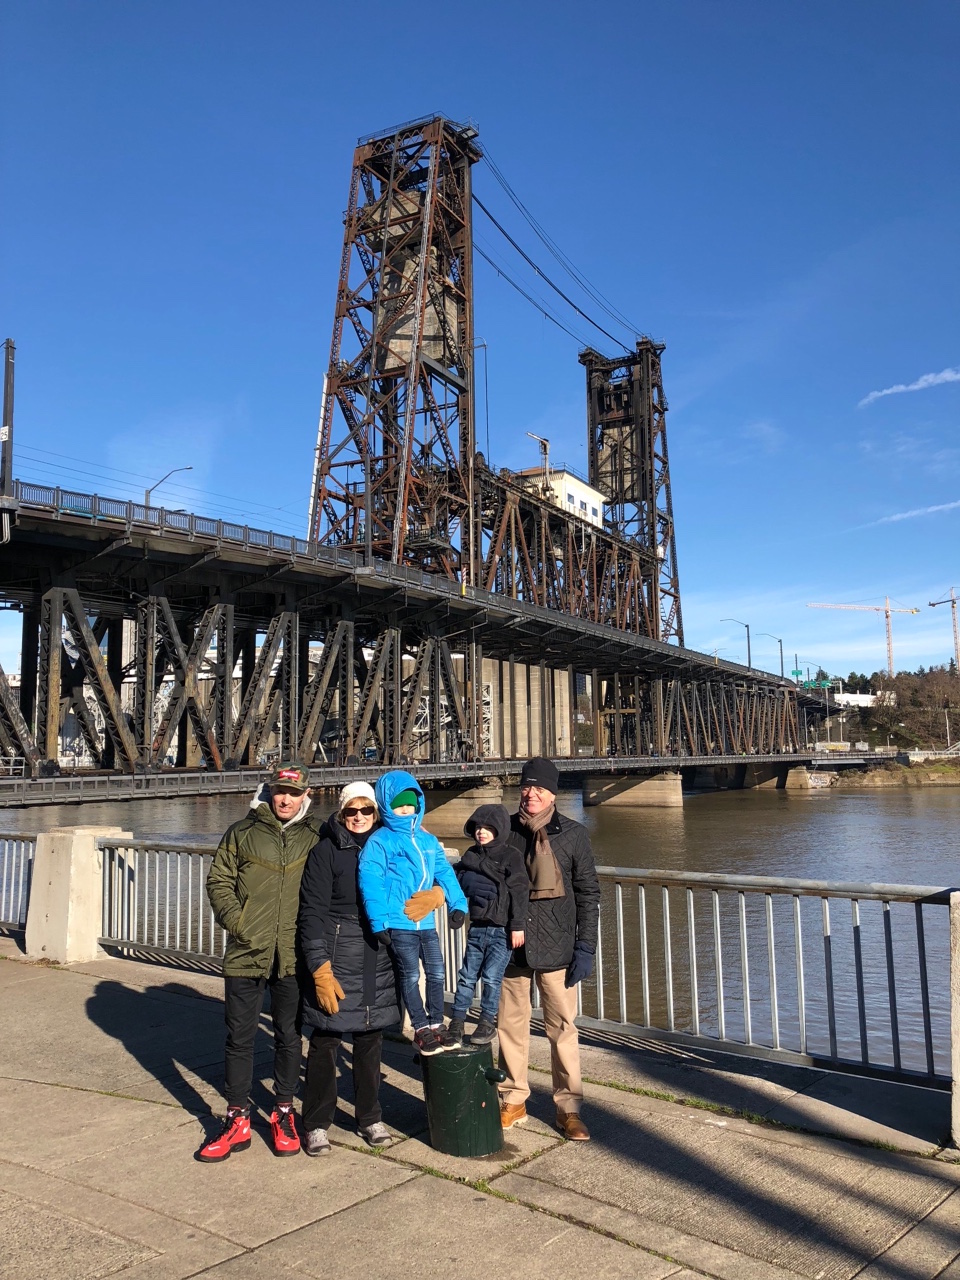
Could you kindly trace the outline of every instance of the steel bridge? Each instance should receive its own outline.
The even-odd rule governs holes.
[[[645,336],[610,358],[588,347],[579,355],[586,372],[589,483],[603,514],[593,523],[566,506],[548,464],[534,476],[495,471],[476,447],[474,421],[473,236],[472,167],[483,158],[476,130],[436,115],[361,140],[355,152],[331,344],[317,438],[308,535],[304,540],[193,514],[16,481],[13,475],[13,349],[6,343],[3,449],[0,461],[0,602],[23,615],[21,673],[17,691],[0,671],[0,749],[25,760],[33,777],[61,771],[68,725],[88,766],[135,776],[169,765],[223,773],[280,753],[314,764],[420,762],[438,766],[512,759],[535,753],[562,758],[715,758],[797,753],[806,738],[795,686],[775,676],[711,658],[684,647],[667,448],[661,346]]]
[[[261,760],[267,743],[308,763],[431,761],[438,764],[513,758],[534,751],[569,757],[584,727],[592,728],[596,756],[696,757],[796,753],[799,749],[797,690],[789,682],[677,646],[380,559],[366,565],[362,554],[222,521],[85,494],[17,483],[15,536],[0,551],[0,596],[24,614],[21,678],[17,693],[0,673],[0,748],[26,758],[34,775],[58,757],[64,717],[72,711],[95,767],[134,773],[163,766],[176,739],[178,765],[202,764],[215,771]]]

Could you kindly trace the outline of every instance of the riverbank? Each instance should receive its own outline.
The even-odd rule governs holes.
[[[896,761],[886,761],[880,766],[862,771],[850,769],[837,772],[833,786],[843,791],[908,787],[960,787],[960,761],[935,760],[927,762],[918,762],[905,765]]]
[[[585,1117],[594,1136],[589,1144],[564,1143],[553,1127],[546,1042],[533,1036],[531,1117],[494,1157],[463,1161],[437,1153],[427,1143],[419,1072],[407,1043],[388,1043],[384,1063],[383,1116],[399,1141],[379,1154],[365,1149],[355,1133],[347,1078],[328,1158],[275,1160],[265,1140],[271,1054],[265,1037],[257,1044],[254,1147],[219,1166],[200,1166],[191,1157],[220,1102],[223,1039],[221,981],[211,975],[110,958],[64,969],[24,962],[14,942],[0,939],[0,1094],[7,1120],[0,1132],[0,1240],[7,1273],[43,1280],[80,1280],[120,1272],[134,1280],[174,1280],[199,1274],[233,1280],[340,1276],[384,1280],[401,1268],[431,1279],[482,1280],[500,1272],[553,1280],[589,1274],[599,1279],[686,1280],[703,1274],[729,1280],[845,1280],[865,1274],[923,1279],[954,1274],[960,1249],[960,1165],[936,1157],[949,1101],[947,1094],[677,1048],[656,1042],[584,1037]]]

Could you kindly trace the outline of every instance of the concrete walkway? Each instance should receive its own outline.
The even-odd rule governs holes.
[[[26,963],[12,940],[0,939],[0,1278],[39,1280],[116,1276],[172,1280],[200,1274],[230,1280],[301,1280],[305,1277],[511,1277],[540,1280],[714,1276],[729,1280],[895,1278],[960,1280],[960,1165],[936,1156],[948,1113],[946,1095],[664,1046],[595,1038],[584,1042],[590,1144],[564,1143],[553,1128],[545,1042],[535,1036],[536,1085],[527,1126],[510,1131],[504,1151],[480,1161],[445,1157],[428,1147],[418,1068],[406,1043],[390,1043],[385,1053],[384,1118],[402,1140],[379,1156],[366,1150],[354,1134],[347,1080],[330,1158],[276,1160],[261,1115],[252,1148],[215,1167],[194,1162],[193,1153],[219,1110],[223,1035],[220,979],[208,974],[108,958],[64,970]],[[264,1035],[258,1057],[255,1103],[268,1112],[271,1053]]]

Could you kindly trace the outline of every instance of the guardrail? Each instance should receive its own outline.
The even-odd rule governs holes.
[[[101,945],[151,955],[221,961],[227,936],[216,924],[205,893],[206,877],[216,848],[171,843],[159,846],[138,842],[117,842],[101,840],[103,885]]]
[[[950,965],[960,974],[960,891],[925,886],[837,883],[764,877],[715,875],[599,867],[602,894],[600,939],[594,976],[580,987],[579,1011],[586,1025],[605,1031],[657,1037],[716,1049],[948,1088],[951,1080],[951,1025],[960,1036],[960,1012],[951,1006]],[[196,958],[216,964],[222,957],[226,937],[214,921],[204,892],[213,846],[103,841],[103,946],[144,953]],[[463,951],[464,937],[440,920],[447,992],[453,992]]]
[[[0,930],[21,930],[25,927],[32,872],[35,843],[34,837],[14,834],[0,834]]]
[[[951,1061],[960,1027],[960,890],[937,887],[601,868],[601,929],[594,978],[581,987],[580,1009],[587,1022],[607,1030],[621,1030],[736,1052],[946,1088],[956,1070]]]

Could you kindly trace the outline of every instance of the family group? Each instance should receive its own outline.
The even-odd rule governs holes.
[[[202,1145],[195,1158],[213,1164],[249,1147],[255,1039],[268,990],[274,1039],[274,1101],[269,1123],[276,1155],[326,1155],[337,1102],[337,1056],[344,1034],[350,1036],[357,1131],[370,1146],[383,1147],[396,1140],[383,1120],[379,1098],[383,1032],[400,1024],[400,998],[409,1014],[417,1050],[424,1057],[463,1048],[467,1013],[480,982],[480,1016],[469,1042],[483,1045],[499,1039],[501,1123],[506,1130],[526,1119],[532,984],[537,983],[550,1048],[557,1128],[570,1140],[587,1141],[590,1135],[580,1114],[583,1095],[576,1024],[577,985],[591,975],[597,942],[600,891],[587,831],[555,808],[560,776],[552,761],[536,757],[522,766],[519,810],[511,816],[502,805],[480,805],[464,826],[471,845],[454,866],[439,841],[424,828],[425,795],[413,775],[396,769],[381,776],[374,787],[358,779],[341,789],[337,810],[323,822],[316,816],[306,770],[296,762],[281,764],[255,794],[247,814],[224,833],[210,868],[206,890],[216,920],[228,935],[223,959],[226,1116],[221,1130]],[[444,1019],[444,970],[436,913],[444,908],[453,929],[470,922],[449,1023]],[[310,1034],[299,1128],[294,1103],[300,1082],[303,1034]]]

